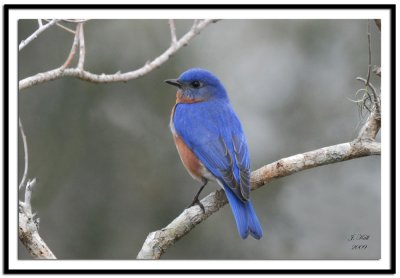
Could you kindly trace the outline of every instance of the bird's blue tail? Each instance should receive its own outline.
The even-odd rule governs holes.
[[[238,231],[242,239],[248,238],[247,237],[250,232],[250,235],[259,240],[262,237],[263,233],[261,226],[253,208],[251,201],[249,200],[246,202],[242,202],[228,187],[224,186],[225,192],[227,197],[235,219]]]

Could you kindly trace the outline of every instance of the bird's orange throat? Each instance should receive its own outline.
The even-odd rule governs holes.
[[[176,96],[176,103],[193,103],[202,102],[206,100],[202,98],[190,98],[185,96],[179,91],[177,91]]]

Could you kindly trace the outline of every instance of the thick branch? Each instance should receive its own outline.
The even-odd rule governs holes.
[[[340,162],[371,155],[380,155],[381,151],[381,144],[377,142],[354,140],[354,141],[327,147],[281,159],[275,162],[262,167],[252,173],[251,182],[252,190],[258,189],[260,187],[273,180],[290,175],[297,172],[325,165]]]
[[[170,47],[163,53],[152,61],[145,64],[142,68],[132,71],[124,73],[106,74],[96,74],[77,68],[66,68],[68,69],[59,68],[42,73],[37,74],[19,81],[19,90],[22,90],[37,84],[58,79],[62,77],[75,77],[87,81],[95,83],[125,82],[131,80],[136,79],[145,75],[159,67],[181,48],[186,45],[197,35],[212,22],[216,21],[212,19],[206,19],[194,24],[192,28],[180,39],[176,43],[172,43]]]
[[[373,141],[380,129],[381,125],[381,116],[379,112],[375,110],[373,111],[372,111],[363,127],[360,130],[359,134],[357,138],[360,140],[368,140]]]
[[[372,155],[380,155],[381,151],[381,144],[376,142],[357,140],[354,141],[327,147],[304,153],[281,159],[252,172],[251,179],[251,183],[252,191],[275,179],[287,176],[300,171],[325,165],[362,157]],[[141,250],[137,256],[137,259],[159,259],[164,252],[178,240],[185,235],[191,230],[218,210],[227,203],[223,190],[218,190],[203,198],[201,202],[206,210],[204,214],[198,205],[186,209],[166,227],[160,230],[150,233],[146,239]]]
[[[32,256],[33,258],[40,259],[56,259],[55,255],[52,252],[48,247],[44,241],[40,236],[38,231],[39,219],[34,219],[35,216],[32,212],[31,204],[31,200],[32,188],[36,184],[36,180],[34,178],[32,181],[28,181],[26,186],[25,193],[25,198],[24,203],[20,201],[19,206],[19,238],[24,245]]]

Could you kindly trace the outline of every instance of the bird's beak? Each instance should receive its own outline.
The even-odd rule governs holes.
[[[165,83],[178,87],[178,88],[182,88],[182,84],[183,85],[178,79],[168,79],[164,81]]]

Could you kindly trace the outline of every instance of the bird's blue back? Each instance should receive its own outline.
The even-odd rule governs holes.
[[[234,158],[234,147],[231,141],[233,137],[239,138],[243,148],[246,148],[242,153],[241,159],[246,168],[250,169],[250,160],[247,148],[247,143],[239,121],[229,102],[218,100],[207,102],[200,102],[192,104],[178,104],[175,109],[174,124],[176,130],[188,146],[215,177],[222,178],[221,170],[229,166],[229,162],[227,158],[224,154],[223,144],[221,142],[221,138],[225,143],[227,148],[233,160],[234,175],[237,182],[240,182],[240,175],[237,161]]]

